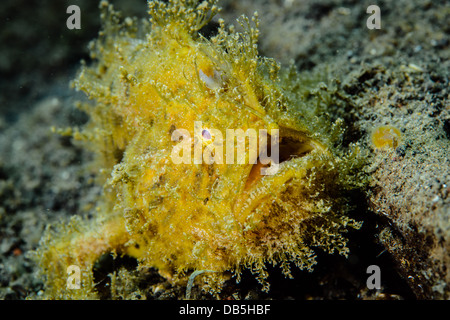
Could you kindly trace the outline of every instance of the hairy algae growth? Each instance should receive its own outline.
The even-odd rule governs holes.
[[[344,128],[341,120],[332,116],[333,111],[344,104],[323,75],[298,74],[295,68],[282,69],[275,61],[257,55],[258,18],[241,17],[239,33],[234,27],[226,28],[222,19],[217,34],[209,39],[201,36],[201,30],[219,10],[214,1],[189,1],[174,0],[167,2],[149,1],[150,20],[141,22],[131,18],[122,19],[107,2],[101,2],[103,29],[91,48],[92,65],[83,65],[74,84],[76,89],[84,91],[93,102],[79,107],[91,116],[85,128],[64,130],[96,153],[95,167],[99,173],[98,181],[104,185],[104,192],[92,219],[74,218],[68,223],[48,229],[36,254],[46,280],[46,298],[98,298],[93,267],[106,255],[135,258],[140,270],[155,268],[171,282],[185,284],[190,273],[209,270],[198,277],[201,288],[217,293],[230,274],[238,280],[243,269],[250,269],[265,290],[269,290],[267,264],[279,265],[288,277],[292,266],[310,270],[316,262],[314,249],[348,255],[344,234],[348,228],[359,228],[361,223],[346,216],[349,206],[346,196],[364,183],[359,170],[362,164],[359,147],[342,143]],[[194,121],[201,121],[204,128],[215,128],[225,133],[227,129],[280,129],[280,167],[275,175],[260,175],[261,163],[227,164],[175,164],[171,159],[172,150],[179,142],[171,139],[175,129],[185,129],[194,137]],[[81,285],[79,290],[67,289],[67,269],[71,264],[81,268]],[[116,286],[116,279],[128,276],[124,270],[110,276],[112,297],[127,297],[122,286]],[[126,291],[134,290],[131,276],[127,281]],[[247,143],[244,156],[248,159],[251,151]]]

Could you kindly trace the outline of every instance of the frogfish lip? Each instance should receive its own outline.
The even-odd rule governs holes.
[[[233,206],[233,213],[238,229],[250,233],[256,230],[263,230],[267,221],[273,221],[278,219],[281,224],[284,219],[284,214],[279,212],[289,210],[286,216],[295,217],[303,219],[308,216],[309,209],[312,205],[311,200],[308,195],[309,175],[312,169],[325,163],[321,162],[330,159],[331,153],[327,147],[304,132],[287,128],[280,128],[279,135],[278,155],[279,157],[272,174],[263,175],[261,169],[267,167],[266,173],[271,171],[273,164],[263,164],[260,160],[253,164],[245,181],[245,186],[235,199]],[[266,231],[275,236],[278,226],[271,231]],[[281,207],[280,211],[277,207]]]
[[[280,134],[278,148],[278,159],[275,165],[282,165],[285,163],[294,159],[303,157],[310,153],[316,149],[325,150],[325,147],[318,142],[309,137],[306,133],[284,127],[280,127]],[[261,174],[261,169],[270,167],[270,164],[264,164],[260,161],[261,153],[256,162],[252,167],[248,176],[244,189],[245,192],[249,190],[265,175]],[[267,149],[270,154],[271,151],[270,145],[271,138],[269,134],[268,136]]]

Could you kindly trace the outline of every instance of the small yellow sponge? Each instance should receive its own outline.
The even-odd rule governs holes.
[[[371,137],[372,142],[376,149],[383,148],[387,147],[396,149],[401,139],[401,132],[396,128],[392,126],[380,126],[375,129],[372,134]]]

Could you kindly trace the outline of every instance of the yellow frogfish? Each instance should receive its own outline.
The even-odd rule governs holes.
[[[172,0],[149,2],[150,19],[123,18],[105,1],[101,2],[103,29],[90,47],[92,62],[83,64],[73,84],[76,89],[85,92],[90,101],[78,106],[89,115],[89,122],[81,129],[71,129],[71,135],[96,154],[94,166],[104,190],[91,219],[77,217],[47,230],[36,253],[45,283],[45,297],[53,299],[98,298],[93,268],[105,254],[136,259],[139,270],[153,268],[170,281],[184,283],[189,274],[202,271],[202,287],[217,293],[230,275],[238,280],[244,269],[250,269],[265,290],[269,290],[267,264],[278,265],[288,278],[292,267],[310,270],[316,264],[315,250],[348,255],[347,240],[343,234],[350,228],[359,228],[361,223],[346,216],[349,207],[345,197],[359,182],[358,169],[361,153],[356,144],[342,146],[343,120],[330,116],[331,108],[339,104],[332,90],[320,75],[298,73],[295,67],[283,68],[272,59],[261,57],[258,52],[258,18],[240,17],[239,28],[229,27],[219,18],[217,32],[208,38],[201,32],[219,10],[215,1]],[[74,265],[79,271],[78,288],[67,285]]]

